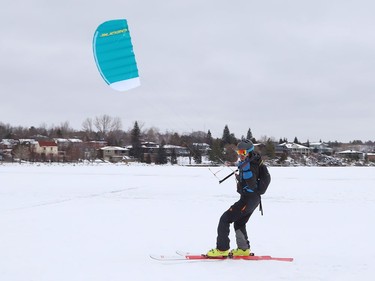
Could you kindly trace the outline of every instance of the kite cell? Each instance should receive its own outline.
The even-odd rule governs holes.
[[[125,19],[107,21],[99,25],[94,35],[93,46],[94,57],[100,74],[108,85],[115,90],[120,91],[124,91],[140,86],[140,81],[137,66],[127,22]]]

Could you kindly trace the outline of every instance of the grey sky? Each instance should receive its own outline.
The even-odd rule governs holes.
[[[81,0],[49,1],[45,0],[21,1],[5,1],[0,6],[0,122],[18,126],[59,125],[67,120],[74,129],[81,129],[84,120],[105,114],[121,119],[125,130],[131,128],[137,119],[146,128],[156,127],[162,131],[190,132],[194,130],[211,131],[214,137],[221,137],[225,124],[238,138],[245,134],[250,127],[256,139],[265,136],[292,140],[296,136],[302,141],[326,141],[375,140],[374,120],[375,60],[375,2],[370,0],[319,1],[283,0],[261,1],[243,0],[231,2],[219,0],[162,1],[130,0],[85,1]],[[92,37],[97,26],[105,20],[126,18],[129,24],[141,80],[141,87],[124,93],[116,92],[106,85],[96,68],[92,52]]]

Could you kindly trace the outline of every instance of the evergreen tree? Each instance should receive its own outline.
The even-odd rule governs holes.
[[[158,150],[157,163],[158,164],[166,164],[168,162],[167,159],[166,151],[164,147],[166,143],[165,143],[164,139],[163,139],[160,146]]]
[[[225,125],[223,132],[222,141],[222,142],[223,147],[225,144],[230,144],[231,139],[230,135],[230,131],[228,127],[228,125]]]
[[[173,147],[171,154],[171,164],[173,165],[177,164],[177,155],[175,150]]]
[[[199,148],[200,147],[194,147],[192,153],[193,151],[193,158],[196,164],[201,164],[202,162],[202,154]]]
[[[143,159],[142,155],[141,140],[141,135],[139,126],[137,121],[136,120],[133,128],[131,132],[131,137],[132,153],[134,157],[139,159],[141,162]]]
[[[169,144],[179,146],[182,144],[181,138],[179,134],[178,133],[174,133],[170,138],[169,140]]]
[[[246,139],[251,140],[253,139],[253,136],[250,128],[249,127],[247,134]]]
[[[213,140],[212,135],[209,129],[206,137],[206,143],[211,147],[213,143]]]
[[[58,138],[62,138],[63,136],[63,135],[62,131],[59,127],[56,132],[56,134]]]
[[[221,144],[222,146],[223,147],[228,144],[236,144],[237,140],[233,133],[232,135],[229,130],[228,125],[225,125],[225,127],[223,131],[222,142]]]
[[[223,150],[221,144],[221,140],[219,139],[215,139],[212,144],[211,149],[209,152],[209,160],[213,162],[214,163],[221,163],[223,158]]]
[[[275,147],[271,139],[268,139],[265,145],[265,155],[269,157],[270,158],[274,158],[275,156]]]
[[[277,162],[280,164],[282,164],[287,160],[288,156],[288,155],[285,151],[278,160]]]
[[[295,137],[293,142],[296,144],[300,144],[300,143],[297,138],[298,137]]]

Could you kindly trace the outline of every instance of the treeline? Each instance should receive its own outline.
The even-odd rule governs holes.
[[[361,140],[354,140],[347,143],[350,145],[375,145],[375,141],[371,141],[371,140],[364,142]],[[327,141],[326,143],[331,147],[333,148],[342,146],[344,143],[336,141]],[[293,143],[305,145],[308,147],[309,147],[309,140],[308,140],[305,142],[300,142],[298,138],[296,136],[293,141]],[[288,142],[287,138],[280,138],[278,143],[280,144],[283,143]],[[324,141],[320,140],[318,141],[321,143]]]
[[[215,140],[212,136],[210,130],[206,132],[196,131],[186,134],[181,134],[171,131],[161,132],[156,128],[142,128],[145,126],[136,121],[132,129],[124,130],[122,128],[121,120],[107,115],[103,115],[95,118],[87,118],[82,124],[82,129],[77,131],[70,127],[69,122],[65,122],[58,125],[47,128],[47,124],[43,124],[37,127],[33,126],[29,127],[24,127],[20,126],[16,127],[0,122],[0,140],[5,139],[39,139],[44,137],[49,139],[62,138],[77,138],[83,141],[106,141],[108,145],[119,146],[125,146],[132,144],[132,134],[135,129],[139,131],[139,138],[143,141],[147,141],[154,142],[159,144],[163,141],[168,144],[182,146],[189,143],[207,143],[211,145]],[[222,138],[218,138],[225,144],[235,144],[238,140],[235,135],[231,133],[227,125],[224,126]],[[250,128],[245,136],[240,137],[245,138],[253,139]]]
[[[154,142],[163,146],[166,144],[178,146],[187,147],[196,161],[200,162],[202,152],[196,144],[199,143],[207,143],[210,147],[210,159],[216,162],[225,161],[234,161],[237,157],[235,150],[235,146],[241,138],[251,139],[255,144],[257,140],[253,137],[250,127],[246,134],[238,138],[231,132],[227,125],[224,126],[223,133],[221,138],[213,138],[209,129],[207,132],[195,131],[188,134],[181,134],[171,131],[161,132],[156,128],[145,128],[136,121],[132,129],[126,131],[122,129],[121,119],[106,115],[93,118],[87,118],[82,125],[82,129],[78,131],[71,128],[68,121],[60,124],[60,125],[47,128],[47,124],[36,127],[32,126],[28,128],[20,126],[16,127],[0,122],[0,140],[5,139],[53,139],[60,138],[69,139],[76,138],[85,142],[90,141],[104,141],[111,146],[119,146],[124,147],[128,145],[133,145],[132,153],[135,158],[141,157],[141,142]]]
[[[161,132],[156,128],[142,128],[145,126],[136,121],[132,129],[127,130],[123,130],[120,118],[107,115],[103,115],[92,118],[87,118],[82,124],[82,129],[77,131],[71,128],[68,122],[64,122],[59,125],[49,127],[45,124],[36,127],[32,126],[27,128],[20,126],[16,127],[0,122],[0,140],[5,139],[38,139],[45,138],[49,139],[62,138],[77,138],[83,141],[105,141],[108,145],[125,147],[124,146],[131,145],[136,149],[142,141],[154,142],[161,145],[166,144],[188,147],[192,152],[194,148],[193,143],[206,143],[211,147],[210,158],[214,158],[229,161],[236,159],[235,146],[241,138],[251,139],[255,143],[262,142],[261,150],[262,154],[271,158],[275,157],[275,143],[278,143],[273,138],[263,137],[259,140],[255,139],[250,128],[247,130],[246,134],[242,135],[238,138],[232,133],[227,125],[224,126],[221,138],[213,138],[210,131],[204,132],[200,131],[196,131],[186,134],[181,134],[171,131]],[[349,144],[359,144],[374,145],[372,141],[363,142],[359,140],[354,140]],[[342,143],[336,141],[334,142],[327,142],[331,148],[342,146]],[[293,142],[309,146],[309,141],[302,143],[296,136]],[[280,138],[279,143],[288,142],[287,138]],[[194,156],[200,153],[195,149]]]

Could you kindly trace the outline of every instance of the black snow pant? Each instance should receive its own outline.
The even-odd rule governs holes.
[[[246,224],[255,209],[256,209],[260,202],[260,195],[256,193],[250,193],[245,195],[241,195],[240,201],[235,202],[226,212],[224,212],[220,219],[217,230],[218,234],[217,239],[217,249],[222,250],[226,250],[230,249],[230,241],[229,237],[230,229],[230,224],[234,222],[235,235],[236,239],[237,247],[241,249],[249,249],[250,245],[246,229]]]

